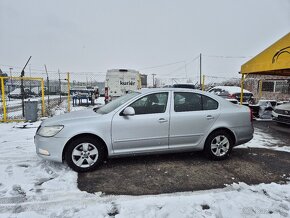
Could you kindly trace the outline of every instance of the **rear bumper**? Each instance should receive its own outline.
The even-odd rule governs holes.
[[[249,142],[253,137],[254,131],[254,129],[252,125],[250,126],[246,126],[234,128],[233,130],[236,137],[236,142],[234,146],[235,146]]]

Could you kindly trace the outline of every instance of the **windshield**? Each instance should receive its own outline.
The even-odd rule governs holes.
[[[139,92],[132,92],[128,94],[127,94],[116,99],[110,102],[104,106],[98,109],[96,112],[101,114],[105,114],[109,113],[117,108],[129,100],[136,96],[140,94]]]

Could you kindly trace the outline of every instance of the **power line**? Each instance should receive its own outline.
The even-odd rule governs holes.
[[[232,77],[227,77],[217,76],[213,76],[205,75],[206,78],[214,78],[219,79],[217,78],[226,79],[240,79],[242,78]]]
[[[152,69],[156,68],[167,67],[165,66],[175,65],[176,64],[186,62],[184,61],[179,61],[171,63],[170,63],[159,65],[149,67],[141,68],[140,70]]]
[[[61,72],[54,70],[48,70],[47,72],[50,73],[58,73],[56,74],[60,73],[62,74],[66,72],[69,72],[73,74],[75,73],[82,74],[107,74],[104,72],[100,72],[84,71],[69,71]],[[0,64],[0,66],[9,67],[9,68],[18,69],[22,69],[22,67],[9,65]],[[31,68],[31,70],[41,72],[43,72],[43,74],[46,74],[46,72],[44,69]],[[34,67],[36,67],[35,65]]]
[[[229,56],[215,55],[204,55],[203,53],[203,56],[208,57],[214,58],[218,58],[233,59],[241,59],[250,58],[253,56]]]
[[[160,65],[158,65],[150,67],[141,68],[140,70],[151,69],[164,67],[172,65],[175,65],[181,63],[185,63],[184,66],[184,68],[189,64],[199,58],[199,56],[194,57],[192,60],[191,60],[186,63],[186,60],[174,62]]]
[[[186,66],[198,59],[200,58],[200,55],[197,56],[188,62],[184,64],[184,65],[174,70],[167,74],[164,75],[170,75],[181,70],[182,69],[186,68]]]

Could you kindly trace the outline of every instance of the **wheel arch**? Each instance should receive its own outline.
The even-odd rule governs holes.
[[[78,134],[69,139],[65,145],[63,150],[62,153],[62,161],[66,160],[65,159],[65,154],[69,144],[74,140],[81,137],[91,137],[97,140],[97,141],[101,141],[104,145],[106,158],[108,155],[108,148],[104,140],[100,137],[94,134],[90,133],[80,133],[82,134]]]
[[[233,141],[233,145],[235,145],[237,141],[236,136],[233,131],[228,128],[224,127],[221,127],[217,128],[211,131],[206,138],[205,143],[206,141],[209,137],[209,136],[215,132],[220,131],[224,131],[228,133],[231,137],[231,138]]]

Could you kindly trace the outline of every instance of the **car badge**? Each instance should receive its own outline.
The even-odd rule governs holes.
[[[289,111],[285,110],[285,114],[288,114],[288,112]]]

